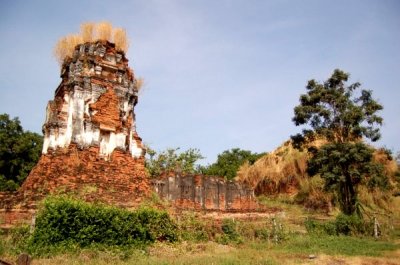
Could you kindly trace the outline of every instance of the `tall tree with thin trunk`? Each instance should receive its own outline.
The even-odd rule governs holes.
[[[291,137],[295,146],[300,147],[306,140],[312,140],[316,136],[322,137],[328,140],[328,144],[323,145],[318,149],[310,149],[312,156],[308,163],[308,171],[311,176],[318,174],[324,179],[326,188],[336,191],[342,212],[350,215],[356,211],[357,193],[357,188],[360,183],[364,182],[370,186],[387,186],[387,180],[383,174],[382,167],[374,162],[372,157],[373,149],[364,144],[362,139],[366,138],[376,142],[381,137],[379,128],[384,120],[377,113],[384,108],[377,101],[372,98],[372,91],[360,89],[362,85],[358,82],[348,85],[349,74],[337,68],[329,79],[322,83],[311,79],[306,86],[307,93],[300,96],[300,104],[294,108],[294,116],[292,120],[296,126],[309,125],[302,133]]]

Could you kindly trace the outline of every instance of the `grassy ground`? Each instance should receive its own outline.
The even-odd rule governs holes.
[[[272,200],[264,199],[265,204],[278,210],[274,214],[237,222],[237,229],[240,239],[224,242],[218,236],[218,229],[214,231],[217,235],[210,236],[209,229],[214,229],[216,216],[207,222],[192,212],[187,215],[181,227],[189,232],[182,241],[175,243],[158,243],[142,249],[111,250],[107,248],[99,249],[81,249],[63,254],[54,255],[49,258],[34,258],[32,265],[41,264],[46,265],[55,264],[59,265],[70,264],[128,264],[203,264],[207,265],[216,264],[277,264],[282,265],[295,264],[356,265],[373,265],[377,264],[400,265],[400,229],[398,220],[399,212],[395,212],[395,230],[391,232],[389,236],[376,240],[371,237],[330,236],[323,234],[308,234],[304,226],[304,220],[309,217],[319,220],[333,220],[335,216],[322,213],[310,212],[282,200]],[[18,249],[23,239],[23,234],[14,233],[13,235],[0,235],[0,259],[15,262],[17,255],[22,250]],[[277,233],[277,238],[272,233],[271,224],[274,220],[283,227],[282,231]],[[267,231],[267,237],[255,237],[255,231]],[[223,217],[237,218],[234,214]]]
[[[238,245],[223,245],[212,242],[197,243],[183,242],[176,244],[169,244],[159,243],[145,250],[134,250],[126,252],[113,252],[94,250],[83,250],[79,253],[59,255],[49,258],[35,259],[32,264],[41,264],[45,265],[56,264],[60,265],[67,264],[145,264],[202,264],[206,265],[215,264],[328,264],[362,264],[366,265],[373,264],[400,264],[400,246],[393,243],[376,241],[369,239],[360,239],[348,237],[317,237],[296,235],[286,241],[277,245],[272,243],[248,241]],[[5,257],[11,261],[13,257]]]

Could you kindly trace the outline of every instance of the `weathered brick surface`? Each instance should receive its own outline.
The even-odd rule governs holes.
[[[6,228],[17,225],[26,224],[30,224],[35,214],[35,210],[33,209],[16,209],[10,208],[12,209],[0,209],[0,227],[5,228]]]
[[[109,128],[114,128],[120,132],[122,125],[120,118],[119,101],[112,87],[109,87],[105,93],[100,96],[98,100],[94,103],[89,105],[90,110],[95,112],[92,118],[92,122],[95,124],[101,124]]]
[[[32,171],[27,179],[23,184],[19,192],[23,193],[25,197],[42,197],[49,193],[66,192],[77,193],[89,201],[97,200],[112,204],[130,207],[138,203],[150,190],[148,182],[148,178],[145,171],[143,158],[134,159],[127,153],[116,149],[112,154],[110,159],[106,160],[99,158],[98,147],[92,147],[83,150],[79,150],[76,145],[71,144],[67,149],[58,149],[51,153],[42,156],[38,164]]]
[[[44,137],[43,154],[19,190],[14,193],[0,193],[0,224],[14,224],[30,218],[30,214],[36,209],[39,202],[48,194],[73,194],[88,201],[98,201],[123,207],[135,207],[151,190],[144,165],[144,148],[141,139],[136,132],[134,108],[138,101],[138,89],[133,70],[129,68],[128,63],[124,53],[115,49],[115,45],[106,41],[96,41],[98,42],[81,44],[76,47],[73,57],[65,60],[61,70],[62,81],[56,90],[54,99],[48,103],[45,122],[43,126]]]
[[[162,198],[173,202],[177,208],[198,210],[221,211],[235,211],[242,212],[263,210],[261,206],[256,201],[253,190],[234,181],[227,181],[222,177],[195,175],[182,176],[177,174],[168,174],[159,178],[151,180],[151,184],[155,192]]]

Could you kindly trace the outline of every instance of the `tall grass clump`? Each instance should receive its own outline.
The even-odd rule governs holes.
[[[112,26],[110,22],[104,21],[99,23],[96,26],[96,35],[97,39],[102,40],[111,40],[112,34]]]
[[[54,49],[54,55],[60,65],[63,63],[64,59],[68,57],[72,57],[73,54],[76,46],[81,43],[82,43],[82,37],[79,35],[70,34],[60,39],[57,43]]]
[[[121,28],[114,28],[110,22],[104,21],[99,23],[87,22],[81,24],[79,34],[74,34],[68,35],[59,39],[54,49],[54,55],[61,66],[65,59],[73,56],[74,51],[77,45],[89,42],[98,41],[107,41],[115,43],[116,49],[122,51],[126,53],[129,47],[129,41],[125,30]]]
[[[141,208],[135,211],[130,211],[113,207],[88,203],[70,198],[62,197],[55,197],[46,199],[37,217],[35,229],[28,242],[28,249],[35,254],[52,252],[52,249],[63,248],[89,247],[97,245],[104,246],[131,246],[142,247],[157,241],[168,241],[172,242],[177,240],[177,227],[175,223],[166,212],[150,208]]]
[[[128,50],[129,44],[129,43],[126,32],[124,29],[120,28],[116,28],[113,32],[113,39],[117,49],[119,50],[126,51]]]
[[[87,23],[82,23],[80,26],[80,33],[82,37],[83,42],[89,42],[93,41],[94,37],[95,24],[91,22],[85,22]]]

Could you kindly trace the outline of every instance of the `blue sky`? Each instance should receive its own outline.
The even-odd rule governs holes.
[[[82,22],[107,20],[117,27],[125,27],[132,43],[127,55],[136,74],[146,80],[136,108],[137,129],[144,142],[159,151],[169,147],[198,148],[206,158],[203,163],[213,162],[221,151],[236,147],[259,152],[271,151],[301,129],[295,127],[291,120],[295,107],[308,79],[325,80],[336,67],[351,73],[351,82],[361,82],[364,89],[373,89],[373,96],[384,106],[383,115],[382,139],[374,145],[384,146],[396,152],[400,149],[400,1],[314,1],[310,0],[296,1],[222,1],[169,1],[165,0],[153,1],[11,1],[0,0],[0,112],[19,117],[24,128],[39,133],[44,120],[47,101],[53,98],[54,92],[60,82],[58,65],[51,52],[59,37],[72,33],[77,33]]]

